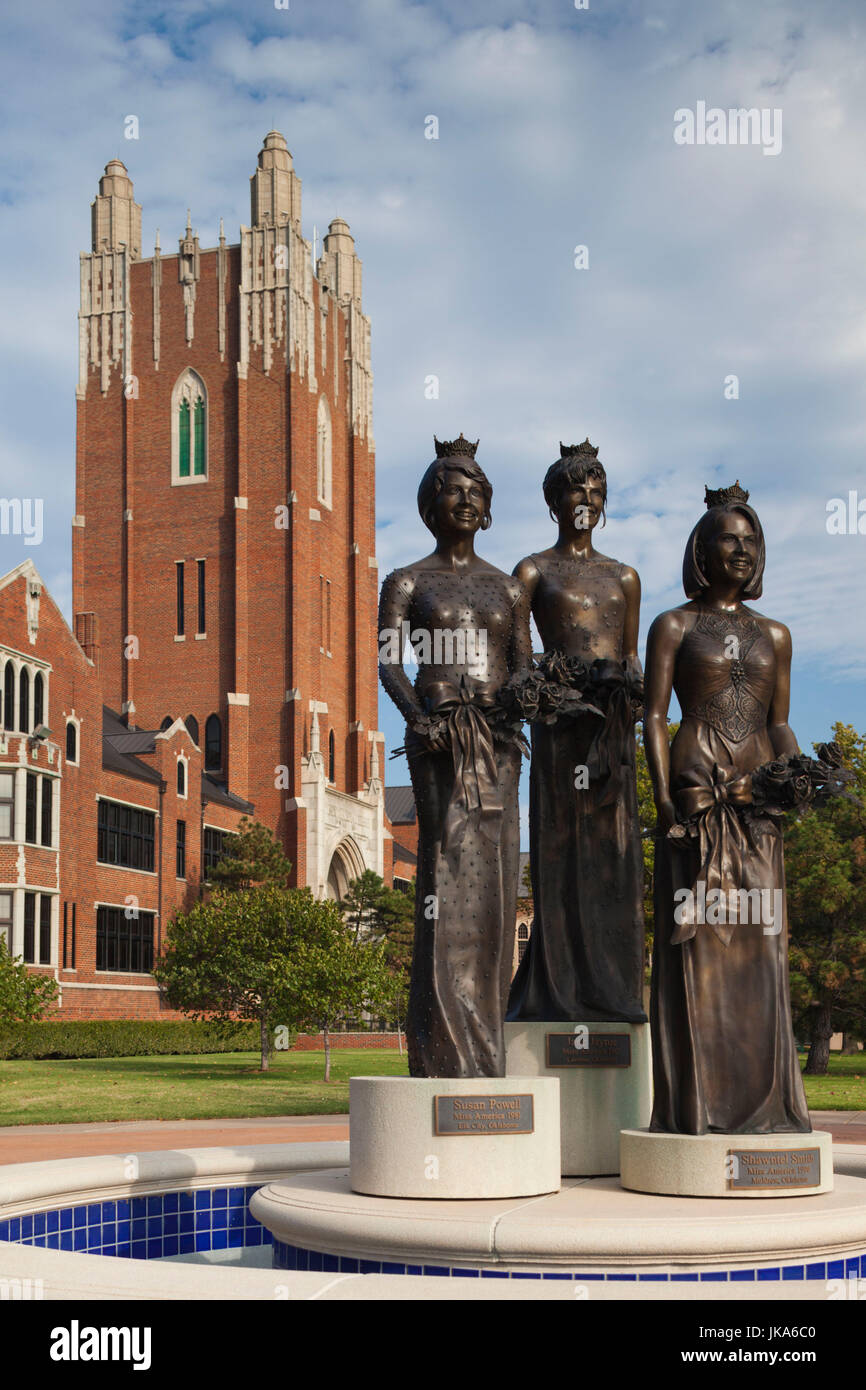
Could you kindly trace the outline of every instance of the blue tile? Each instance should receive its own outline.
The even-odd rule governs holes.
[[[127,1221],[131,1219],[131,1203],[129,1198],[118,1199],[116,1203],[118,1221]]]
[[[200,1190],[195,1193],[195,1208],[196,1212],[209,1210],[211,1205],[211,1195],[209,1191],[205,1190]]]
[[[360,1259],[360,1274],[377,1274],[381,1272],[381,1261]],[[313,1252],[311,1252],[311,1256],[310,1269],[316,1268],[312,1262],[313,1256]]]
[[[55,1210],[50,1212],[46,1213],[46,1229],[48,1233],[54,1233],[59,1232],[60,1226],[60,1215],[59,1211]]]
[[[272,1245],[274,1240],[273,1233],[265,1228],[262,1228],[262,1233],[261,1242],[263,1246]]]
[[[2,1221],[0,1224],[0,1240],[8,1241],[9,1237],[9,1221]]]
[[[33,1214],[27,1214],[21,1217],[21,1240],[29,1240],[33,1234]]]
[[[757,1273],[758,1281],[780,1281],[780,1272],[778,1267],[771,1268],[758,1268]]]
[[[244,1233],[241,1228],[233,1229],[228,1232],[228,1248],[242,1248],[244,1244]]]
[[[382,1261],[381,1273],[385,1274],[402,1275],[405,1273],[405,1265]],[[329,1255],[323,1255],[323,1270],[327,1271],[338,1270],[338,1265],[337,1257]]]
[[[667,1282],[669,1277],[665,1274],[639,1274],[639,1282]]]
[[[423,1275],[423,1267],[420,1265],[406,1265],[406,1273],[410,1275]],[[341,1271],[342,1269],[342,1259],[341,1261]]]
[[[195,1249],[195,1239],[194,1235],[181,1233],[179,1240],[179,1254],[193,1253]]]
[[[46,1215],[43,1211],[33,1214],[33,1234],[36,1236],[44,1236],[46,1232]]]
[[[101,1254],[104,1256],[109,1256],[114,1257],[117,1253],[117,1247],[113,1244],[108,1244],[102,1247]]]
[[[191,1212],[195,1210],[195,1194],[191,1193],[179,1193],[179,1209],[181,1213],[187,1212]]]
[[[565,1273],[548,1272],[543,1274],[543,1279],[545,1280],[572,1281],[572,1275]],[[486,1271],[481,1273],[486,1275]]]
[[[866,1278],[866,1252],[861,1257],[861,1275]]]
[[[178,1215],[165,1215],[162,1220],[163,1232],[164,1236],[173,1236],[178,1234],[180,1227],[179,1225],[180,1219]]]
[[[425,1265],[423,1271],[425,1276],[447,1277],[450,1276],[450,1268],[439,1266],[429,1266]]]
[[[859,1256],[846,1258],[846,1277],[855,1277],[859,1276],[860,1270],[860,1260]]]
[[[728,1277],[726,1272],[701,1272],[700,1277],[700,1282],[727,1282]]]
[[[133,1241],[131,1244],[131,1255],[133,1259],[147,1259],[147,1245],[146,1241]]]
[[[64,1208],[59,1212],[60,1220],[60,1227],[61,1231],[68,1231],[72,1229],[73,1221],[73,1212],[72,1208]]]
[[[211,1213],[208,1211],[197,1211],[195,1214],[195,1229],[198,1234],[205,1231],[210,1231],[211,1227]]]
[[[321,1252],[315,1251],[310,1251],[308,1255],[308,1270],[316,1272],[321,1272],[323,1268],[323,1258]],[[370,1272],[380,1272],[378,1266],[375,1271],[367,1271]],[[363,1261],[362,1264],[362,1272],[366,1272],[363,1269]]]
[[[86,1227],[87,1223],[87,1207],[77,1207],[73,1209],[73,1227],[77,1229]]]
[[[163,1214],[177,1214],[179,1210],[179,1193],[166,1193],[163,1197]]]
[[[246,1196],[247,1204],[252,1196],[259,1190],[259,1184],[254,1186],[249,1186],[244,1189]]]
[[[602,1281],[605,1279],[605,1275],[601,1273],[593,1272],[591,1273],[574,1273],[572,1277],[576,1280],[583,1282]]]
[[[232,1229],[245,1226],[245,1211],[241,1208],[232,1208],[228,1208],[229,1228]]]
[[[182,1212],[179,1217],[180,1234],[188,1234],[194,1232],[195,1218],[195,1213],[191,1212]]]
[[[105,1245],[111,1244],[112,1245],[116,1244],[117,1236],[117,1223],[113,1221],[102,1224],[102,1244]]]
[[[479,1277],[480,1271],[476,1269],[465,1269],[453,1268],[452,1273],[453,1277]]]
[[[112,1201],[105,1201],[101,1203],[102,1213],[102,1224],[116,1222],[116,1202]]]
[[[147,1251],[147,1258],[150,1259],[160,1258],[162,1254],[162,1237],[153,1239],[149,1237],[146,1243]]]
[[[254,1230],[246,1229],[245,1236],[245,1245],[260,1246],[265,1243],[263,1240],[263,1234],[261,1228]]]
[[[46,1235],[45,1240],[46,1248],[53,1249],[60,1249],[60,1232],[51,1232]]]
[[[352,1257],[348,1257],[340,1256],[340,1273],[359,1273],[359,1263],[357,1259]],[[301,1252],[299,1250],[298,1255],[300,1259]],[[298,1268],[302,1267],[299,1263]]]
[[[73,1250],[73,1232],[71,1231],[61,1231],[60,1236],[60,1249],[69,1251]]]
[[[223,1249],[227,1248],[228,1242],[228,1234],[227,1230],[223,1229],[224,1230],[212,1232],[211,1249]]]
[[[31,1243],[36,1247],[45,1248],[47,1238],[45,1233],[38,1236],[34,1236]]]
[[[512,1280],[517,1279],[541,1279],[541,1273],[527,1272],[512,1272],[510,1276]]]
[[[297,1270],[297,1252],[294,1246],[284,1245],[281,1246],[282,1264],[282,1268],[289,1270]]]
[[[179,1254],[179,1235],[168,1235],[164,1238],[163,1245],[163,1252],[164,1256],[170,1256]]]
[[[101,1203],[94,1203],[88,1205],[86,1209],[87,1215],[86,1219],[88,1226],[97,1226],[101,1225],[102,1220]]]
[[[148,1234],[147,1229],[148,1224],[146,1218],[142,1217],[131,1220],[131,1237],[133,1241],[145,1240]]]
[[[212,1198],[212,1205],[214,1208],[227,1206],[228,1196],[228,1189],[224,1188],[219,1188],[213,1191]]]
[[[212,1221],[213,1229],[225,1230],[228,1225],[228,1210],[226,1206],[220,1209],[214,1209],[212,1213]]]
[[[839,1278],[844,1277],[844,1262],[841,1260],[827,1261],[827,1278]]]
[[[730,1272],[730,1281],[755,1281],[756,1275],[755,1270],[738,1270]]]
[[[195,1248],[196,1252],[206,1251],[210,1249],[210,1232],[204,1232],[195,1234]]]
[[[637,1274],[608,1274],[607,1277],[608,1282],[614,1281],[623,1282],[637,1282]]]
[[[671,1282],[698,1282],[698,1277],[697,1273],[682,1273],[680,1274],[672,1274],[670,1277]]]
[[[232,1188],[228,1190],[228,1205],[232,1208],[246,1206],[246,1198],[244,1188]]]
[[[803,1265],[786,1266],[782,1271],[782,1276],[783,1280],[803,1280],[805,1277],[805,1270]]]
[[[118,1257],[131,1258],[132,1254],[132,1249],[131,1242],[127,1241],[118,1241],[116,1252]]]
[[[147,1239],[161,1238],[163,1234],[163,1220],[162,1216],[149,1216],[147,1219]]]
[[[138,1196],[131,1199],[131,1215],[132,1219],[136,1219],[146,1217],[147,1213],[147,1198]]]
[[[78,1228],[73,1231],[73,1249],[77,1251],[83,1251],[87,1249],[87,1233],[86,1229]]]
[[[309,1269],[309,1251],[301,1248],[296,1248],[296,1269],[305,1271]]]
[[[162,1195],[149,1195],[146,1200],[146,1213],[148,1218],[159,1216],[161,1217],[163,1209],[162,1204]]]

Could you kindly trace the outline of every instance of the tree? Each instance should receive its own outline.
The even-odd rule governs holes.
[[[395,999],[395,981],[385,957],[385,943],[355,933],[354,927],[343,919],[337,904],[326,902],[317,905],[321,910],[316,919],[313,932],[298,945],[295,962],[298,996],[298,1020],[304,1025],[312,1025],[322,1032],[325,1052],[324,1082],[330,1082],[330,1034],[338,1024],[365,1012],[386,1013],[393,1007]]]
[[[22,957],[13,957],[8,950],[5,934],[0,936],[0,1019],[4,1022],[29,1022],[39,1020],[51,1005],[55,1003],[58,990],[57,983],[52,977],[30,973]]]
[[[386,887],[382,878],[369,869],[357,879],[353,880],[339,906],[345,922],[353,931],[357,940],[363,937],[384,942],[386,964],[393,978],[392,1006],[402,1053],[402,1026],[407,1006],[414,940],[414,893]]]
[[[195,1017],[231,1024],[241,1020],[256,1020],[260,1023],[261,1071],[269,1070],[270,1032],[273,1025],[294,1026],[301,1011],[298,966],[300,947],[320,929],[320,918],[329,905],[316,902],[308,889],[286,889],[269,885],[217,891],[210,901],[197,903],[188,913],[178,915],[168,926],[163,953],[153,972],[169,1005]]]
[[[641,736],[637,739],[636,752],[636,772],[638,815],[641,835],[644,875],[643,902],[646,931],[646,951],[647,969],[651,963],[654,934],[654,861],[657,818],[652,785],[646,757],[642,725]],[[679,727],[679,723],[668,723],[669,739],[672,740]]]
[[[211,871],[210,879],[214,886],[236,891],[267,884],[288,889],[292,866],[268,827],[243,816],[237,833],[225,836],[220,859]]]
[[[810,1045],[805,1072],[816,1075],[826,1075],[833,1032],[862,1033],[866,1025],[866,736],[858,734],[852,726],[835,723],[832,736],[842,751],[845,766],[855,774],[849,790],[853,799],[838,797],[822,808],[806,812],[785,829],[785,854],[789,920],[792,1005],[809,1033]]]

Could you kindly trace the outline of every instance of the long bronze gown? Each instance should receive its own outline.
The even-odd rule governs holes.
[[[534,919],[530,940],[511,987],[508,1021],[647,1021],[642,1002],[644,965],[643,869],[636,787],[634,724],[625,690],[613,697],[609,710],[606,757],[613,766],[608,776],[593,776],[587,789],[575,788],[577,766],[596,767],[602,720],[589,714],[531,726],[532,756],[530,771],[530,854]],[[586,567],[566,558],[532,555],[541,576],[532,607],[544,644],[591,662],[598,656],[599,639],[586,620],[589,613],[613,636],[616,658],[621,659],[625,598],[620,581],[624,566],[603,556]]]
[[[497,570],[463,573],[405,569],[388,576],[383,587],[383,608],[388,600],[388,586],[396,584],[411,601],[409,618],[412,628],[431,632],[464,628],[486,632],[488,658],[475,669],[489,672],[490,680],[467,672],[467,665],[422,665],[415,682],[416,701],[427,713],[448,715],[452,749],[432,753],[412,731],[407,729],[406,748],[418,819],[415,938],[406,1028],[410,1075],[440,1077],[505,1076],[504,1018],[513,959],[519,855],[518,785],[522,752],[514,741],[491,736],[485,716],[512,670],[530,663],[529,623],[517,621],[514,608],[525,593],[521,582]],[[414,714],[396,672],[380,668],[384,686],[408,718]]]
[[[788,970],[788,933],[785,913],[778,934],[764,931],[764,923],[678,924],[674,916],[674,891],[694,887],[700,877],[711,887],[780,890],[785,904],[782,831],[766,820],[746,831],[731,807],[747,793],[750,772],[775,757],[767,730],[767,717],[776,681],[776,660],[772,642],[751,615],[703,611],[684,638],[676,660],[674,686],[683,715],[671,749],[671,793],[678,811],[702,816],[702,841],[657,842],[655,877],[655,932],[651,1016],[655,1097],[650,1129],[685,1134],[807,1132],[811,1129],[792,1030]],[[739,657],[733,662],[725,651],[730,635],[738,637]]]

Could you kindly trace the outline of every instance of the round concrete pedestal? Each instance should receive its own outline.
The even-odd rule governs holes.
[[[560,1186],[559,1085],[555,1078],[513,1077],[503,1078],[437,1078],[372,1077],[350,1078],[350,1143],[351,1187],[356,1192],[395,1198],[446,1199],[513,1198],[555,1192]]]
[[[783,1297],[800,1281],[817,1281],[827,1297],[828,1280],[842,1281],[866,1275],[866,1148],[837,1149],[836,1189],[807,1201],[797,1198],[731,1203],[708,1198],[657,1196],[623,1190],[617,1178],[564,1180],[560,1192],[529,1201],[418,1201],[368,1197],[352,1192],[346,1167],[292,1176],[263,1186],[251,1199],[250,1211],[273,1235],[275,1267],[357,1273],[591,1280],[717,1281],[743,1284],[747,1294],[760,1282],[775,1282]]]
[[[767,1135],[719,1134],[690,1135],[659,1133],[646,1130],[623,1130],[621,1137],[621,1179],[623,1187],[639,1192],[676,1196],[751,1199],[786,1198],[817,1195],[833,1191],[832,1135],[824,1130],[801,1134],[776,1133]]]
[[[507,1074],[557,1076],[560,1082],[561,1172],[563,1176],[616,1175],[620,1170],[620,1131],[649,1124],[652,1106],[650,1025],[615,1022],[559,1022],[506,1023]]]

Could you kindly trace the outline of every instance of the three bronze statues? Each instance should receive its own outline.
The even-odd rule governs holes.
[[[505,1076],[504,1021],[644,1024],[643,863],[635,768],[635,721],[641,717],[657,815],[651,1020],[655,1095],[651,1129],[675,1133],[769,1133],[810,1129],[791,1025],[780,816],[785,809],[827,790],[834,778],[828,763],[802,758],[787,722],[791,643],[786,627],[744,606],[760,595],[765,556],[761,525],[740,485],[707,495],[707,510],[688,540],[682,574],[688,602],[656,619],[649,633],[645,690],[637,649],[641,584],[634,569],[595,550],[593,533],[604,520],[608,478],[592,444],[564,446],[544,479],[543,494],[559,534],[551,548],[526,557],[509,577],[475,553],[475,536],[490,525],[492,488],[464,436],[441,444],[418,489],[418,511],[437,541],[431,554],[390,574],[381,589],[380,679],[408,723],[405,743],[419,825],[414,961],[406,1032],[412,1076]],[[531,725],[530,852],[534,920],[530,944],[511,984],[519,849],[517,791],[526,720]],[[666,715],[673,690],[684,713],[672,745]],[[420,667],[413,686],[402,668],[407,637]],[[529,615],[534,619],[544,651],[533,659]],[[389,647],[382,634],[401,634]]]

